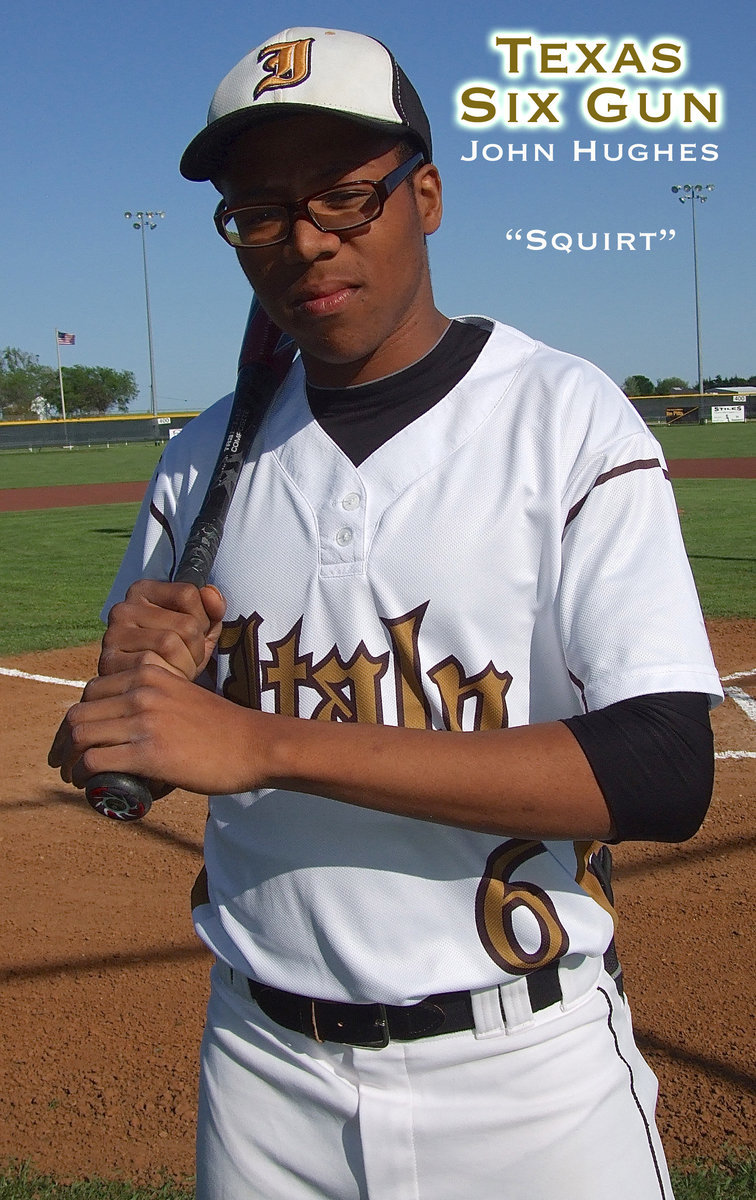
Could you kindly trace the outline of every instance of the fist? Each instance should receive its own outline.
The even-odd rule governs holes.
[[[144,666],[156,666],[192,681],[203,671],[212,654],[220,634],[226,603],[219,591],[210,584],[198,590],[194,585],[142,579],[130,587],[124,600],[111,608],[97,671],[102,677]]]

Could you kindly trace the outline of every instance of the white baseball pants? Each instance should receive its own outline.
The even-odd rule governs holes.
[[[523,981],[474,994],[476,1030],[392,1044],[380,1050],[317,1043],[270,1021],[249,997],[245,981],[216,963],[202,1048],[197,1153],[197,1200],[605,1200],[673,1200],[666,1165],[654,1121],[657,1081],[634,1044],[628,1007],[598,960],[584,960],[573,972],[559,968],[566,1000],[533,1015]]]

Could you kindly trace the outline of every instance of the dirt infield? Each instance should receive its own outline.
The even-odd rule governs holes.
[[[200,864],[205,799],[181,792],[156,805],[145,822],[126,826],[99,818],[43,764],[53,731],[78,689],[0,674],[0,745],[5,769],[0,786],[4,869],[0,1082],[0,1157],[27,1158],[64,1178],[98,1174],[148,1180],[164,1168],[178,1175],[192,1171],[197,1046],[200,1038],[209,961],[192,932],[187,895]],[[723,1145],[754,1145],[753,938],[753,848],[756,841],[755,758],[721,758],[714,803],[701,832],[685,846],[627,845],[615,850],[617,899],[622,919],[617,937],[640,1044],[661,1079],[659,1121],[669,1156],[675,1162],[697,1153],[720,1158]],[[726,686],[756,693],[756,621],[711,621],[710,631],[721,675],[745,672]],[[3,660],[2,668],[83,681],[94,672],[97,648],[91,646]],[[714,715],[717,751],[756,752],[756,723],[730,697]]]
[[[0,512],[23,511],[62,507],[77,507],[119,502],[140,502],[145,494],[147,482],[104,483],[0,489]]]
[[[672,459],[668,461],[669,474],[673,479],[682,478],[728,478],[751,479],[756,478],[756,458],[750,457],[725,459]]]
[[[107,503],[141,501],[147,486],[146,481],[114,484],[94,484],[64,485],[35,488],[22,488],[0,489],[0,511],[22,511],[55,507],[70,507]],[[671,460],[668,464],[671,478],[756,478],[756,457],[725,459],[685,459]]]

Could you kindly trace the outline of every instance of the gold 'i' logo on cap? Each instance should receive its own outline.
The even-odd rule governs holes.
[[[314,38],[295,41],[279,43],[265,47],[260,52],[258,59],[266,75],[255,88],[253,99],[255,100],[264,92],[270,89],[297,86],[309,77],[311,66],[311,48]]]

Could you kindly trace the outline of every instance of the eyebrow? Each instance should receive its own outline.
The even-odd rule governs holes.
[[[309,189],[306,194],[312,195],[324,190],[338,187],[341,182],[349,182],[342,179],[344,175],[363,171],[363,164],[350,165],[350,161],[332,164],[322,175],[322,183]],[[287,185],[278,183],[257,191],[254,186],[243,191],[244,205],[250,205],[272,203],[280,200],[280,195]],[[241,207],[237,199],[233,207]],[[361,173],[357,178],[370,177]]]

